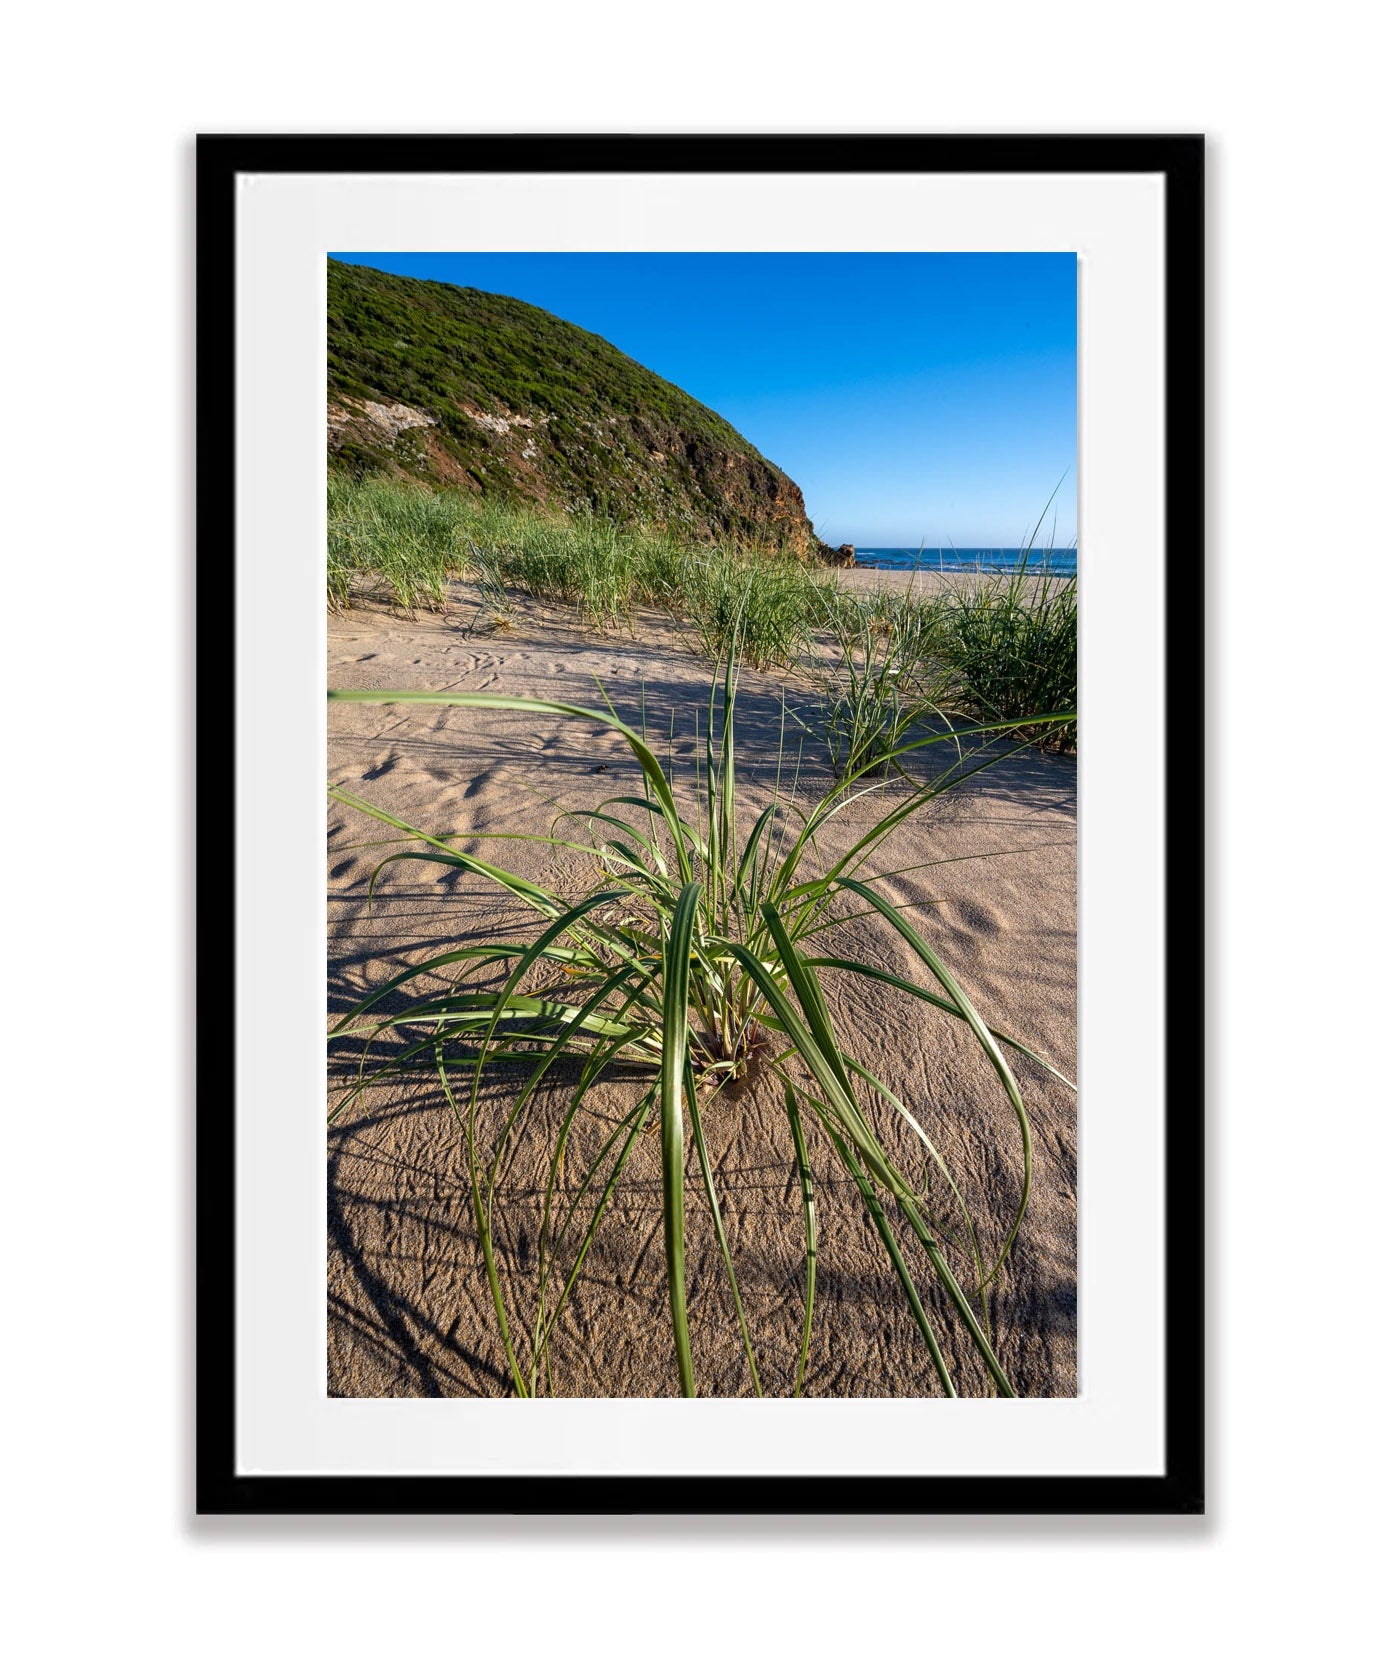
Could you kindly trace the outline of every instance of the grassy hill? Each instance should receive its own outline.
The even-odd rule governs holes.
[[[380,474],[456,486],[505,504],[530,504],[629,524],[658,526],[701,541],[727,540],[824,555],[812,532],[799,487],[718,415],[596,335],[516,299],[330,261],[328,309],[328,447],[331,472],[356,478]]]

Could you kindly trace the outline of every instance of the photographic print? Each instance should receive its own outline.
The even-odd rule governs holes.
[[[335,1399],[532,1398],[1072,1399],[1077,1393],[1076,885],[1078,692],[1077,263],[1075,251],[529,252],[346,251],[327,257],[326,363],[328,902],[327,1394]]]
[[[234,778],[200,777],[201,831],[229,833],[234,893],[206,870],[198,902],[202,952],[232,950],[233,984],[203,963],[198,1134],[198,1509],[273,1513],[1184,1512],[1202,1509],[1201,595],[1203,582],[1203,146],[1198,136],[201,136],[199,140],[198,553],[201,755]]]

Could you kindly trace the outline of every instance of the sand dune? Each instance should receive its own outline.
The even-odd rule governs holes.
[[[510,1390],[473,1227],[460,1134],[430,1076],[415,1074],[378,1084],[329,1128],[329,1393],[362,1397],[504,1395]],[[897,832],[879,856],[883,869],[919,871],[886,883],[897,902],[936,899],[910,913],[991,1022],[1039,1049],[1072,1075],[1075,1057],[1075,760],[1030,752],[997,766],[938,801]],[[546,831],[560,813],[636,787],[635,765],[618,735],[583,721],[432,708],[335,705],[328,714],[329,776],[352,791],[431,831]],[[521,601],[509,633],[475,633],[471,592],[457,585],[449,612],[408,622],[368,608],[329,621],[331,687],[501,691],[597,705],[596,676],[632,723],[644,690],[652,734],[675,731],[674,758],[686,774],[694,757],[694,715],[709,693],[710,672],[658,615],[614,636],[581,629],[570,613]],[[560,1395],[654,1396],[677,1392],[662,1255],[658,1139],[640,1141],[553,1344],[552,1387]],[[970,1194],[973,1217],[988,1230],[1004,1226],[1018,1186],[1019,1137],[992,1074],[960,1025],[843,975],[833,995],[870,1065],[919,1112]],[[786,1121],[774,1090],[712,1110],[713,1162],[766,1391],[790,1391],[802,1316],[803,1220]],[[1075,1114],[1072,1094],[1025,1065],[1019,1066],[1037,1140],[1036,1179],[1027,1220],[992,1304],[995,1345],[1018,1392],[1032,1397],[1075,1393]],[[820,1271],[807,1395],[865,1397],[938,1393],[925,1349],[862,1207],[828,1150],[817,1148]],[[406,966],[473,931],[539,928],[518,904],[492,887],[417,861],[390,866],[367,909],[368,875],[384,851],[330,852],[329,977],[333,1018]],[[701,1393],[748,1393],[746,1364],[697,1172],[690,1224],[692,1334]],[[515,1137],[496,1219],[509,1310],[531,1316],[541,1195],[552,1139],[536,1126]],[[754,812],[765,802],[777,761],[783,680],[746,671],[739,706],[740,802]],[[496,839],[479,843],[482,855],[558,887],[594,881],[588,860]],[[909,955],[867,918],[829,936],[846,951],[920,979]],[[330,846],[387,838],[376,822],[332,803]],[[965,1347],[935,1289],[924,1290],[946,1347]],[[974,1360],[959,1352],[952,1361],[961,1393],[985,1390]],[[828,781],[824,765],[808,753],[799,792],[814,800]],[[343,1050],[331,1056],[331,1084],[340,1091],[352,1058]],[[580,1128],[580,1152],[603,1126],[600,1115]],[[917,1149],[905,1147],[902,1164],[923,1175]],[[789,679],[789,703],[808,704]]]

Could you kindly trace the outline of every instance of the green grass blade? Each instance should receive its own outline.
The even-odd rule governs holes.
[[[805,1235],[805,1280],[804,1321],[794,1388],[794,1398],[800,1397],[809,1353],[814,1309],[817,1255],[817,1230],[814,1181],[795,1090],[790,1083],[784,1083],[784,1101],[793,1142],[803,1200]]]
[[[906,1298],[931,1358],[946,1398],[957,1398],[957,1393],[943,1354],[888,1218],[869,1179],[855,1154],[835,1126],[824,1120],[824,1128],[847,1169],[855,1179],[870,1217],[892,1261]]]
[[[980,1014],[963,992],[954,977],[928,943],[899,911],[878,893],[862,882],[844,879],[839,883],[866,900],[896,929],[936,977],[961,1016],[972,1030],[1002,1085],[1020,1129],[1023,1159],[1023,1185],[1016,1214],[996,1261],[983,1282],[990,1282],[1003,1266],[1018,1233],[1029,1201],[1033,1172],[1033,1137],[1028,1114],[1015,1077]]]
[[[663,768],[641,735],[608,713],[563,702],[480,693],[464,694],[415,691],[328,691],[328,703],[420,704],[514,711],[571,717],[602,724],[623,734],[657,802],[676,845],[683,880],[690,880],[691,868],[684,844],[685,830]],[[405,829],[421,838],[432,840],[417,830]],[[356,805],[354,798],[345,798],[344,803]]]
[[[958,1313],[973,1338],[999,1390],[1009,1397],[1014,1394],[975,1312],[918,1212],[915,1195],[885,1154],[853,1096],[841,1053],[818,1018],[810,1033],[785,995],[752,953],[739,946],[728,947],[749,973],[820,1086],[833,1114],[846,1129],[861,1159],[886,1189],[890,1191],[916,1231]],[[803,966],[799,959],[795,966],[799,972]]]
[[[687,1104],[691,1119],[693,1137],[701,1169],[715,1233],[719,1244],[738,1319],[741,1336],[756,1396],[762,1398],[763,1392],[731,1253],[718,1201],[717,1192],[704,1135],[702,1119],[692,1070],[687,1063],[685,1074]]]
[[[699,883],[689,882],[679,894],[664,966],[662,1015],[661,1140],[665,1250],[673,1329],[682,1393],[693,1398],[696,1392],[686,1309],[684,1223],[684,1127],[685,1083],[688,1065],[690,962],[695,920],[701,892]]]
[[[330,786],[327,791],[332,798],[352,809],[381,821],[433,847],[456,865],[500,884],[535,908],[546,914],[553,914],[561,907],[555,897],[532,883],[448,846],[442,840],[335,786]]]
[[[517,1396],[527,1398],[530,1392],[517,1360],[495,1259],[493,1241],[485,1203],[481,1194],[476,1155],[475,1124],[462,1114],[458,1106],[439,1053],[438,1066],[439,1079],[451,1112],[467,1142],[469,1187],[494,1309]]]
[[[546,1356],[550,1339],[578,1278],[626,1163],[640,1135],[648,1111],[655,1098],[656,1087],[654,1083],[614,1129],[602,1150],[596,1155],[566,1213],[565,1220],[556,1240],[547,1275],[540,1286],[545,1288],[555,1268],[558,1252],[575,1211],[592,1180],[619,1138],[625,1133],[626,1140],[598,1198],[578,1252],[561,1289],[560,1295],[539,1337],[537,1353],[531,1367],[532,1381],[539,1364]]]
[[[948,999],[904,978],[851,959],[820,956],[804,958],[808,968],[829,968],[857,974],[914,996],[961,1020],[965,1020],[962,1011]],[[1040,1054],[1004,1032],[989,1026],[988,1030],[998,1042],[1030,1060],[1072,1092],[1077,1092],[1077,1085]]]

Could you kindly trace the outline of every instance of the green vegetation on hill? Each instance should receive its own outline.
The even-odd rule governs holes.
[[[816,547],[799,488],[718,415],[594,334],[516,299],[451,285],[400,277],[331,260],[328,265],[328,448],[332,474],[357,478],[380,473],[454,486],[503,502],[529,504],[633,525],[652,524],[703,542],[729,540],[805,553]]]

